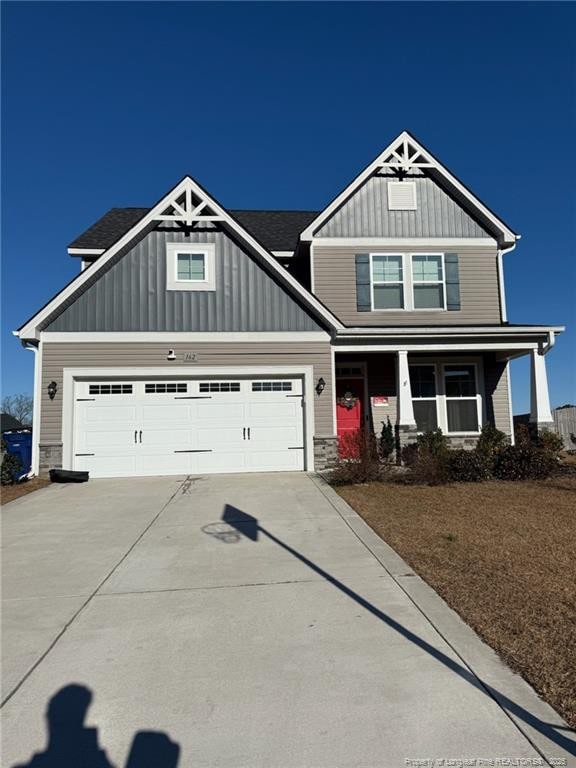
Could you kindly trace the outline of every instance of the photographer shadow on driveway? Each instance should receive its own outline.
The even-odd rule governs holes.
[[[116,768],[98,742],[98,728],[85,726],[84,722],[93,697],[91,692],[87,687],[77,684],[70,684],[60,689],[50,700],[46,712],[48,736],[47,749],[33,755],[29,762],[15,766],[14,768],[94,768]],[[128,757],[124,768],[177,768],[180,755],[180,747],[163,732],[147,731],[139,731],[134,736]]]

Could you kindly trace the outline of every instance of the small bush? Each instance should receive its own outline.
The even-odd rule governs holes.
[[[396,442],[393,428],[389,418],[388,417],[386,423],[382,422],[383,425],[379,441],[379,449],[381,458],[385,461],[389,461],[393,454],[396,446]]]
[[[2,440],[1,448],[3,457],[1,467],[1,485],[8,485],[13,483],[16,475],[21,470],[22,466],[20,459],[6,450],[6,444]]]
[[[445,454],[449,449],[448,442],[441,429],[436,429],[425,433],[417,437],[417,442],[418,454],[427,453],[433,456],[440,456]]]
[[[515,426],[515,444],[517,447],[530,448],[533,444],[532,438],[528,424],[522,423]]]
[[[412,479],[418,483],[430,485],[439,485],[447,482],[449,478],[448,463],[449,450],[447,441],[440,428],[418,436],[415,447],[407,446],[403,453],[403,458],[412,471]]]
[[[482,428],[475,450],[491,463],[497,453],[509,445],[509,439],[507,435],[491,424],[485,424]]]
[[[517,445],[507,447],[497,454],[493,469],[493,476],[502,480],[512,480],[543,479],[549,477],[558,466],[558,459],[550,452],[534,446]]]
[[[548,429],[542,429],[539,433],[536,442],[539,448],[557,457],[563,449],[563,439],[555,432]]]
[[[372,431],[359,429],[342,437],[339,441],[339,455],[329,479],[332,485],[356,484],[382,479],[385,473],[385,469],[380,460],[376,438]]]
[[[459,449],[450,451],[448,457],[448,473],[450,480],[457,482],[478,482],[490,479],[490,471],[489,460],[486,455],[476,450],[471,450]]]

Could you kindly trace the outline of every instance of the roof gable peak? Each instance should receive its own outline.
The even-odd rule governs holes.
[[[501,247],[514,244],[519,236],[460,181],[427,149],[408,131],[404,130],[362,171],[332,201],[310,224],[301,234],[301,240],[311,241],[319,229],[368,179],[384,170],[396,172],[400,178],[414,169],[424,169],[446,188],[448,192],[462,201],[484,223],[494,232]]]

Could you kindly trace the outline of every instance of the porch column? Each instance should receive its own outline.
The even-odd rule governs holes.
[[[533,349],[531,359],[531,401],[530,422],[539,427],[548,427],[553,425],[553,418],[550,407],[549,394],[546,369],[545,356],[537,349]]]
[[[397,351],[397,422],[400,429],[403,427],[413,428],[414,433],[416,429],[416,424],[414,416],[408,362],[408,351]]]

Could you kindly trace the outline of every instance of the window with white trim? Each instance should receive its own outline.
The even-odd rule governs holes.
[[[436,372],[435,364],[411,364],[409,368],[413,410],[418,432],[422,433],[434,430],[438,427]]]
[[[415,310],[428,309],[445,309],[445,280],[444,259],[442,254],[411,254],[413,304]]]
[[[444,386],[446,405],[446,420],[448,433],[477,433],[480,429],[480,406],[477,383],[476,366],[471,364],[463,365],[444,365],[443,373],[444,377]]]
[[[215,245],[211,243],[166,243],[166,285],[168,290],[182,290],[215,291]]]
[[[377,310],[399,310],[404,309],[404,279],[403,258],[402,254],[371,254],[372,307]]]

